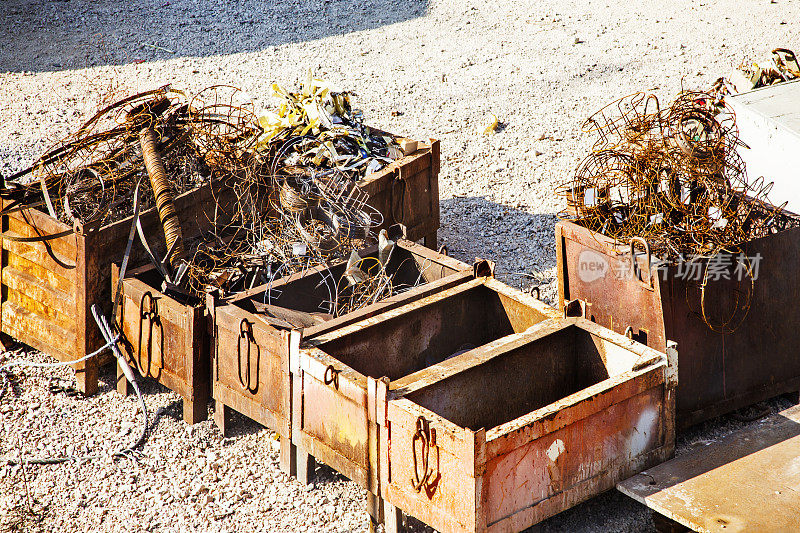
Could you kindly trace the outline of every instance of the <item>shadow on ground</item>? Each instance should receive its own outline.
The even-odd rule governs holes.
[[[554,227],[557,220],[555,213],[531,213],[526,210],[496,203],[484,197],[455,197],[441,200],[441,226],[439,232],[439,243],[447,246],[449,255],[471,264],[477,256],[496,262],[496,277],[507,284],[523,289],[535,285],[543,285],[542,296],[547,302],[555,294],[554,269],[556,262],[554,235]]]
[[[272,46],[318,39],[329,36],[371,29],[423,16],[427,8],[427,0],[389,0],[385,2],[353,2],[346,0],[236,0],[218,1],[196,0],[137,0],[126,2],[107,0],[1,0],[0,8],[0,71],[48,71],[184,57],[198,57],[256,51]]]

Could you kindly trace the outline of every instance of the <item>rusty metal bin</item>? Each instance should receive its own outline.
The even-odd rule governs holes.
[[[61,361],[75,360],[101,347],[105,342],[92,318],[90,307],[96,303],[107,315],[111,308],[110,286],[111,264],[122,261],[133,216],[98,227],[94,225],[72,227],[33,207],[2,215],[2,260],[0,264],[0,283],[2,287],[2,304],[0,308],[0,331]],[[227,217],[232,213],[233,195],[225,192],[227,188],[206,184],[176,197],[175,204],[186,239],[195,236],[210,226],[212,220]],[[88,396],[97,390],[99,360],[94,358],[75,365],[78,388]],[[139,215],[145,234],[160,234],[160,222],[156,209],[152,208]],[[146,261],[143,247],[134,246],[129,265],[136,266]],[[153,239],[151,245],[163,255],[163,239]],[[11,207],[12,202],[3,199],[3,208]]]
[[[418,141],[417,150],[391,163],[381,170],[368,175],[356,184],[369,196],[368,204],[383,214],[384,224],[379,229],[387,228],[397,223],[403,227],[405,237],[413,242],[424,238],[424,244],[433,249],[437,249],[437,233],[440,223],[438,175],[440,168],[440,144],[438,140],[431,139],[427,142]],[[372,128],[375,132],[388,136],[395,137],[394,135]]]
[[[429,379],[436,379],[437,364],[447,357],[522,331],[544,320],[557,316],[557,312],[543,303],[490,277],[481,277],[336,330],[310,336],[291,366],[294,381],[292,439],[300,452],[309,454],[360,484],[376,496],[380,494],[378,484],[378,419],[375,413],[375,396],[380,388],[388,386],[393,394],[401,394],[409,375],[432,366]],[[371,507],[370,513],[376,520],[380,517],[379,508]],[[378,503],[371,497],[371,506]]]
[[[747,257],[760,257],[757,278],[753,281],[748,311],[736,310],[736,296],[743,293],[733,280],[714,280],[702,294],[697,282],[680,278],[676,265],[648,275],[648,261],[644,253],[636,257],[637,275],[619,275],[619,266],[630,253],[630,247],[569,221],[560,221],[556,226],[556,239],[560,306],[580,299],[586,318],[620,333],[628,332],[635,338],[657,350],[664,351],[668,340],[676,341],[680,357],[677,403],[677,425],[681,428],[781,394],[800,390],[800,360],[797,356],[797,347],[800,342],[800,329],[793,319],[791,312],[800,297],[800,285],[793,274],[800,269],[800,228],[792,228],[745,243],[741,252]],[[713,331],[701,315],[701,297],[703,309],[733,316],[736,329]]]
[[[213,329],[212,350],[212,396],[216,405],[215,422],[225,434],[231,408],[281,434],[281,468],[294,476],[299,466],[301,478],[307,476],[308,457],[301,454],[306,460],[298,460],[291,442],[291,409],[293,380],[290,371],[290,361],[297,359],[301,341],[307,337],[336,329],[394,308],[474,278],[473,267],[409,241],[399,240],[386,269],[395,273],[395,282],[409,285],[422,284],[399,294],[336,318],[302,326],[295,325],[259,312],[269,288],[271,295],[280,295],[271,304],[275,314],[291,320],[292,311],[315,312],[331,297],[321,282],[323,274],[339,280],[346,268],[345,262],[323,269],[318,268],[277,280],[271,285],[260,286],[225,300],[209,294],[207,304]],[[377,247],[360,252],[361,257],[376,257]]]
[[[207,419],[207,405],[210,398],[210,342],[204,301],[189,303],[175,299],[159,290],[162,280],[153,265],[146,265],[128,272],[122,283],[120,304],[117,311],[116,323],[120,325],[122,353],[140,376],[153,379],[179,394],[183,399],[183,418],[189,425]],[[130,386],[119,364],[117,364],[117,390],[124,395],[128,395]],[[112,268],[112,290],[116,288],[119,274],[119,266],[115,264]]]
[[[491,531],[517,532],[615,486],[616,482],[670,457],[674,451],[674,389],[676,385],[676,353],[671,347],[667,356],[581,318],[547,320],[519,333],[468,352],[394,382],[377,393],[377,410],[380,423],[380,489],[385,502],[386,531],[397,530],[398,508],[442,532]]]

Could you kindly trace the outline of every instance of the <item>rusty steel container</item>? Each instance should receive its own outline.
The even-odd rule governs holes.
[[[179,394],[183,399],[183,418],[189,425],[207,419],[207,405],[210,398],[210,344],[204,300],[189,303],[166,294],[159,290],[162,281],[153,264],[128,271],[122,282],[120,304],[115,318],[121,332],[120,348],[130,365],[139,375],[156,381]],[[124,395],[128,395],[130,386],[118,362],[117,367],[117,390]],[[119,273],[119,265],[112,265],[112,290],[116,289]]]
[[[90,306],[97,303],[107,315],[111,309],[109,293],[110,265],[121,262],[130,228],[132,216],[97,228],[94,224],[70,226],[33,207],[2,215],[2,261],[0,265],[0,282],[2,289],[0,312],[0,331],[61,361],[76,360],[105,344],[91,317]],[[385,228],[396,223],[402,226],[406,237],[414,241],[424,239],[426,244],[435,248],[439,219],[438,177],[440,161],[439,141],[432,139],[428,142],[418,142],[415,150],[357,183],[370,196],[368,203],[382,214]],[[180,218],[185,238],[191,238],[209,227],[209,221],[226,213],[230,198],[222,189],[212,194],[211,186],[207,184],[176,197],[175,206]],[[97,390],[99,360],[94,358],[75,365],[78,388],[87,395]],[[160,235],[160,222],[155,208],[140,214],[145,235]],[[138,242],[133,249],[130,266],[135,267],[147,260]],[[154,238],[150,244],[163,255],[163,238]],[[13,200],[2,200],[2,209],[13,207]]]
[[[0,261],[0,283],[2,287],[0,311],[0,331],[61,361],[75,360],[101,347],[105,342],[92,318],[90,307],[96,303],[107,316],[112,308],[110,293],[111,264],[122,261],[133,216],[100,226],[96,224],[70,226],[31,206],[2,215],[2,257]],[[224,192],[224,188],[207,184],[175,197],[175,204],[186,239],[195,236],[209,227],[212,220],[230,216],[232,196]],[[93,358],[75,365],[78,387],[86,395],[92,394],[97,390],[99,359]],[[156,208],[141,212],[140,219],[146,235],[161,235],[160,222]],[[142,246],[134,246],[130,260],[131,267],[146,261]],[[150,244],[163,255],[165,251],[162,239],[154,238]],[[2,200],[3,209],[12,207],[12,201]]]
[[[672,347],[665,355],[581,318],[547,320],[518,333],[485,345],[378,388],[376,405],[380,427],[379,450],[380,486],[387,532],[397,531],[401,510],[444,533],[489,531],[518,532],[613,487],[616,482],[669,458],[675,450],[674,416],[677,355]]]
[[[668,341],[676,341],[680,357],[677,403],[677,425],[681,428],[784,393],[796,393],[800,388],[800,359],[795,355],[800,340],[800,329],[788,312],[800,298],[800,283],[795,282],[793,273],[800,268],[800,228],[792,228],[745,243],[741,248],[745,257],[758,258],[757,277],[750,283],[742,283],[733,278],[709,280],[706,286],[680,273],[676,265],[655,269],[655,258],[646,253],[636,253],[634,271],[630,247],[569,221],[560,221],[556,226],[556,239],[560,306],[579,306],[587,318],[619,333],[626,333],[657,350],[664,352]],[[730,327],[719,327],[726,320],[730,320]],[[727,256],[724,262],[731,263],[735,258]]]
[[[438,177],[440,166],[440,144],[438,140],[431,139],[426,142],[420,141],[416,143],[416,150],[391,163],[379,171],[368,175],[356,184],[369,196],[368,204],[383,214],[384,223],[379,229],[387,228],[395,224],[402,225],[405,238],[415,242],[424,238],[424,244],[433,249],[437,249],[437,233],[440,223],[440,215]],[[372,128],[374,132],[392,137],[397,136]]]
[[[293,312],[314,313],[331,298],[322,277],[339,280],[345,272],[346,263],[342,262],[327,269],[317,268],[277,280],[273,284],[261,286],[224,300],[212,295],[208,296],[207,303],[212,325],[212,394],[215,404],[215,422],[225,434],[230,410],[234,410],[276,431],[281,437],[281,467],[288,473],[306,478],[311,474],[308,470],[309,458],[301,449],[299,453],[291,441],[293,377],[290,372],[290,362],[297,360],[301,342],[308,337],[324,333],[395,308],[474,278],[474,267],[409,241],[399,240],[386,267],[396,284],[419,285],[391,297],[335,318],[323,317],[302,325],[294,321]],[[263,308],[267,289],[277,298],[268,300],[272,317],[259,311]],[[360,252],[361,257],[377,257],[377,247]],[[305,314],[301,320],[310,318]]]
[[[309,336],[290,368],[293,375],[293,405],[292,440],[299,453],[309,454],[365,487],[375,496],[380,496],[378,477],[380,470],[378,422],[375,403],[382,387],[396,395],[414,383],[407,378],[431,366],[426,378],[435,380],[438,364],[445,358],[523,331],[535,324],[559,315],[553,308],[488,276],[480,277],[342,328]],[[376,521],[381,516],[378,498],[370,498],[370,514]]]

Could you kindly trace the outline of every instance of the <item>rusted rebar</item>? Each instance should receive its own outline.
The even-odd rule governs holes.
[[[167,250],[171,250],[168,260],[171,265],[175,266],[178,261],[185,256],[185,251],[180,223],[174,204],[174,193],[170,184],[164,164],[158,151],[155,132],[150,125],[142,129],[139,136],[144,163],[149,177],[164,234]]]

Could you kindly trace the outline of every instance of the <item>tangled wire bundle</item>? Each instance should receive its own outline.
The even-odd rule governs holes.
[[[662,110],[656,96],[639,93],[621,99],[603,108],[584,123],[584,130],[599,135],[592,153],[581,162],[573,178],[560,189],[567,197],[569,212],[562,216],[576,218],[579,224],[627,244],[634,237],[644,238],[658,258],[673,263],[690,256],[712,256],[723,251],[735,253],[742,243],[798,224],[797,219],[784,213],[782,207],[771,205],[766,198],[771,186],[762,179],[747,180],[745,166],[736,151],[739,140],[733,112],[720,100],[707,93],[686,91],[680,94],[670,107]]]
[[[390,138],[374,134],[360,123],[360,113],[351,111],[348,92],[332,92],[326,84],[314,79],[297,95],[276,89],[286,102],[275,115],[278,126],[263,116],[259,118],[249,97],[234,86],[211,86],[192,96],[168,86],[123,98],[105,107],[27,169],[7,179],[0,193],[6,201],[6,211],[35,207],[48,211],[52,217],[70,225],[105,225],[133,215],[136,195],[141,212],[156,205],[156,195],[149,179],[140,135],[149,128],[174,196],[210,182],[215,196],[225,190],[235,192],[234,210],[214,219],[208,231],[182,244],[183,275],[174,274],[172,288],[198,299],[211,288],[230,294],[273,279],[276,272],[287,275],[348,258],[350,252],[378,241],[374,230],[383,223],[382,215],[367,204],[367,195],[356,186],[356,180],[402,154]]]
[[[189,102],[184,92],[165,86],[158,89],[137,94],[120,100],[100,110],[75,132],[37,160],[31,167],[9,178],[0,194],[6,199],[16,200],[25,207],[44,206],[51,216],[69,224],[108,224],[132,214],[134,189],[139,182],[142,211],[155,205],[144,163],[139,135],[143,129],[151,128],[155,135],[157,151],[164,160],[170,183],[176,194],[187,191],[218,176],[231,174],[230,159],[220,158],[223,151],[234,155],[240,162],[247,160],[240,156],[259,132],[254,115],[240,112],[223,114],[211,113],[202,93]],[[206,142],[209,137],[226,142],[223,150]],[[225,129],[238,131],[235,138],[219,133]]]
[[[580,163],[572,180],[562,186],[561,191],[567,198],[568,212],[562,218],[574,218],[574,222],[627,246],[637,240],[646,244],[662,265],[676,265],[690,262],[700,266],[700,279],[687,283],[687,302],[713,331],[733,331],[748,313],[755,281],[753,266],[742,252],[742,245],[751,240],[800,225],[800,219],[783,211],[783,206],[774,206],[766,199],[772,185],[762,178],[748,181],[744,164],[736,152],[737,146],[744,146],[739,139],[734,114],[722,99],[705,92],[683,91],[667,109],[661,109],[656,96],[638,93],[611,103],[584,122],[584,130],[598,136],[592,153]],[[724,261],[730,269],[745,273],[744,279],[738,278],[738,285],[725,287],[733,295],[731,309],[708,309],[709,266],[715,258],[722,263],[721,254],[729,254],[736,258]],[[724,278],[736,284],[729,273]]]

